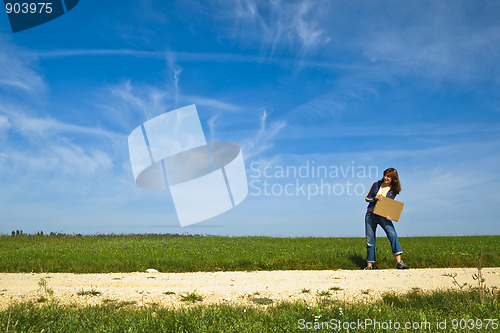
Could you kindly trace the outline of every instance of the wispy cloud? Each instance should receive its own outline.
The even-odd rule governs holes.
[[[110,138],[115,138],[121,135],[102,128],[94,127],[89,127],[62,122],[56,119],[45,117],[37,117],[28,115],[24,113],[16,108],[11,108],[0,106],[0,112],[3,112],[7,116],[0,116],[0,120],[4,119],[3,123],[14,131],[20,133],[26,137],[35,136],[38,138],[43,137],[48,137],[61,134],[80,134],[94,136],[100,136]]]
[[[219,117],[217,114],[213,116],[207,121],[208,127],[208,141],[213,141],[215,140],[216,130],[216,123]]]
[[[154,58],[161,59],[165,57],[168,51],[151,51],[132,49],[52,49],[50,50],[34,50],[29,52],[25,52],[25,54],[31,54],[39,58],[59,58],[68,57],[91,56],[127,56],[147,58]]]
[[[161,60],[174,58],[178,64],[185,63],[213,63],[270,64],[286,68],[295,68],[299,64],[301,68],[319,68],[327,70],[357,70],[361,71],[366,70],[366,64],[358,64],[350,62],[339,62],[321,61],[301,58],[298,64],[297,57],[292,55],[288,56],[284,54],[279,57],[274,58],[264,55],[233,53],[193,52],[183,52],[168,50],[164,50],[152,51],[136,49],[56,49],[54,50],[39,50],[28,53],[38,59],[50,59],[72,57],[126,57]]]
[[[209,110],[215,114],[222,112],[240,112],[243,108],[236,104],[217,98],[210,96],[183,94],[181,78],[182,67],[177,64],[175,55],[172,53],[166,57],[166,67],[163,84],[155,85],[150,85],[138,83],[134,84],[131,79],[129,79],[121,83],[109,86],[107,90],[117,100],[111,101],[105,97],[99,97],[104,101],[98,105],[107,110],[110,115],[118,121],[123,118],[123,114],[137,113],[138,110],[141,115],[140,120],[150,119],[160,114],[186,105],[195,104]],[[116,105],[115,108],[109,106]]]
[[[0,131],[2,131],[10,127],[11,125],[8,119],[8,117],[1,115],[0,116]]]
[[[179,105],[180,86],[179,88],[180,75],[183,72],[183,68],[177,64],[175,53],[170,52],[166,54],[167,70],[167,77],[173,89],[174,101],[174,106],[176,109]]]
[[[422,123],[401,124],[387,132],[381,132],[377,126],[362,124],[357,125],[349,124],[332,124],[324,125],[318,124],[305,126],[300,124],[293,124],[293,135],[292,139],[321,138],[327,138],[356,137],[364,139],[368,137],[390,137],[394,138],[399,137],[412,137],[421,140],[430,137],[454,137],[461,138],[474,134],[476,138],[485,135],[495,135],[500,134],[500,128],[497,124],[483,123],[453,124],[444,125],[439,123]]]
[[[496,51],[500,46],[500,24],[497,18],[490,13],[498,10],[498,4],[492,6],[497,8],[474,8],[475,15],[469,15],[471,8],[464,2],[453,3],[441,2],[425,4],[425,10],[418,10],[419,15],[414,15],[413,8],[399,8],[390,10],[388,15],[393,15],[393,20],[386,19],[384,24],[380,24],[381,12],[376,10],[365,26],[370,29],[364,32],[363,37],[356,41],[366,57],[374,62],[387,63],[387,68],[412,74],[429,76],[434,78],[468,80],[498,79],[500,68]]]
[[[282,53],[286,50],[295,50],[299,58],[311,51],[316,50],[330,41],[328,31],[322,27],[325,2],[319,7],[315,1],[304,0],[291,2],[278,0],[273,1],[247,0],[240,0],[231,2],[223,2],[223,18],[233,21],[234,28],[232,37],[237,39],[240,43],[245,44],[249,42],[259,43],[264,54]]]
[[[12,165],[17,171],[26,172],[26,176],[32,175],[35,169],[41,180],[48,177],[60,179],[61,185],[67,182],[66,176],[76,176],[80,179],[84,176],[86,176],[100,172],[107,173],[113,166],[113,160],[109,153],[100,149],[85,147],[67,142],[63,144],[55,143],[46,145],[44,150],[39,150],[37,154],[33,154],[18,150],[13,150],[7,153]]]
[[[133,84],[130,78],[121,83],[110,86],[109,91],[111,95],[117,98],[116,103],[120,104],[120,108],[113,111],[114,117],[119,116],[118,113],[129,112],[133,113],[138,111],[143,115],[142,118],[148,119],[165,112],[179,107],[179,99],[181,98],[180,75],[182,72],[182,67],[177,64],[175,54],[171,52],[161,52],[162,58],[165,62],[164,80],[163,84],[158,85],[138,84]],[[102,103],[105,108],[109,109],[109,101]]]
[[[243,110],[243,107],[239,106],[239,105],[228,102],[221,100],[203,96],[187,95],[180,95],[180,99],[188,104],[194,104],[210,108],[217,111],[238,112]]]
[[[262,154],[267,151],[273,147],[277,136],[282,129],[286,126],[286,122],[282,120],[270,121],[268,120],[269,114],[265,109],[261,113],[260,118],[260,122],[259,127],[255,134],[252,133],[251,137],[246,139],[241,142],[242,149],[245,159],[250,160]]]
[[[0,67],[0,87],[19,89],[25,92],[33,93],[37,93],[44,90],[46,87],[45,81],[42,76],[36,72],[36,59],[31,52],[26,52],[15,45],[11,43],[0,35],[0,63],[2,64]]]
[[[316,2],[304,1],[297,5],[297,8],[292,10],[296,12],[296,14],[293,18],[293,24],[288,27],[292,27],[295,26],[295,32],[302,46],[302,52],[305,53],[312,49],[319,47],[328,43],[331,39],[328,35],[327,31],[319,26],[319,20],[315,19],[319,13],[313,9],[318,7]]]
[[[141,112],[146,118],[150,118],[158,114],[163,106],[164,99],[166,98],[166,93],[160,91],[160,90],[153,87],[143,87],[145,86],[135,87],[132,83],[130,79],[119,84],[109,87],[109,90],[112,96],[116,97],[119,101],[123,101],[127,109],[137,110]]]
[[[53,118],[29,115],[19,107],[10,107],[0,106],[0,123],[4,133],[0,142],[0,149],[2,156],[2,162],[0,168],[9,181],[4,182],[6,186],[22,187],[30,183],[33,191],[38,187],[51,186],[53,191],[59,191],[80,192],[79,186],[87,183],[87,177],[109,173],[116,168],[120,171],[122,167],[120,163],[116,164],[116,157],[122,155],[123,144],[119,142],[125,142],[125,136],[100,127],[90,127],[64,122]]]

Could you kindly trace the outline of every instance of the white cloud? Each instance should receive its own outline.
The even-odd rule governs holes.
[[[181,95],[180,98],[182,101],[186,101],[187,104],[194,104],[202,106],[219,111],[224,111],[235,112],[242,111],[243,108],[240,106],[235,104],[212,98],[203,96],[187,95]]]
[[[454,124],[448,124],[444,127],[442,124],[430,123],[422,123],[400,124],[389,132],[381,132],[377,126],[360,124],[361,125],[341,124],[306,124],[308,125],[293,123],[293,130],[288,138],[295,140],[298,139],[316,139],[321,138],[325,139],[349,137],[355,138],[366,139],[366,137],[379,138],[389,137],[394,138],[398,138],[413,137],[421,141],[430,138],[441,138],[454,136],[458,139],[467,136],[475,135],[476,139],[484,135],[494,135],[500,132],[500,126],[496,124],[482,123]]]
[[[208,139],[209,137],[208,141],[213,141],[215,140],[216,126],[216,121],[217,121],[219,116],[217,115],[215,115],[211,117],[207,122],[209,128]]]
[[[37,139],[41,137],[46,138],[63,133],[68,134],[77,134],[95,136],[100,136],[115,139],[121,135],[111,131],[95,127],[89,127],[67,123],[51,118],[46,118],[30,116],[14,108],[0,106],[0,111],[8,115],[9,118],[0,115],[0,128],[2,127],[2,123],[25,136],[26,139],[36,135]],[[3,122],[2,119],[6,119]]]
[[[271,54],[288,50],[296,50],[299,57],[328,43],[330,38],[326,29],[322,28],[325,3],[318,5],[316,1],[305,0],[292,2],[277,0],[273,1],[247,0],[241,0],[230,2],[224,2],[218,6],[223,5],[223,18],[234,22],[233,38],[238,39],[243,45],[249,42],[259,44],[264,53]]]
[[[9,121],[8,117],[0,115],[0,131],[3,131],[10,127],[11,127],[11,125]]]
[[[133,85],[131,79],[129,79],[120,84],[112,86],[109,89],[112,95],[118,98],[118,102],[124,102],[114,113],[114,117],[119,116],[117,113],[121,113],[125,111],[134,113],[139,110],[145,118],[149,119],[160,114],[174,109],[178,107],[180,95],[180,75],[183,69],[176,62],[175,53],[169,52],[161,52],[166,62],[166,68],[165,73],[166,77],[166,81],[163,87],[152,86],[143,84]],[[109,104],[109,99],[107,103],[103,103],[105,106]],[[105,107],[109,110],[109,106]]]
[[[8,41],[0,35],[0,87],[19,89],[25,92],[33,93],[41,91],[45,89],[45,82],[42,76],[39,75],[34,68],[36,65],[36,59],[33,53],[22,50]]]
[[[49,118],[30,116],[14,108],[8,108],[0,106],[0,127],[9,126],[9,131],[3,135],[0,144],[3,159],[0,168],[2,172],[6,177],[5,186],[9,186],[14,192],[29,185],[33,193],[48,186],[56,191],[80,192],[79,187],[88,187],[88,181],[89,177],[96,179],[117,171],[121,172],[121,165],[116,164],[115,160],[125,158],[123,149],[126,145],[126,136],[115,132],[95,127],[89,127],[67,123],[55,119]]]
[[[246,160],[252,159],[267,151],[274,146],[274,142],[276,137],[279,133],[286,125],[286,121],[274,121],[272,122],[268,121],[268,112],[264,109],[261,114],[260,119],[260,125],[257,133],[251,135],[251,138],[247,138],[246,140],[242,140],[241,144],[243,155]]]
[[[89,148],[86,149],[81,146],[69,143],[63,144],[47,144],[44,149],[35,153],[31,152],[16,150],[10,151],[8,155],[12,163],[16,170],[25,172],[26,176],[33,175],[35,171],[41,179],[48,176],[53,177],[55,176],[61,180],[61,183],[66,183],[67,179],[66,176],[70,176],[79,178],[100,172],[108,172],[113,166],[112,159],[109,154],[101,150]]]
[[[500,24],[496,18],[488,18],[487,8],[471,8],[463,2],[428,2],[425,7],[413,8],[414,7],[391,9],[385,16],[385,20],[381,23],[383,18],[380,11],[375,11],[373,16],[365,26],[370,29],[363,32],[362,37],[356,42],[367,58],[374,62],[381,63],[386,62],[388,71],[399,71],[438,78],[451,78],[464,80],[489,79],[497,79],[499,71],[497,50],[500,46]],[[476,15],[468,15],[471,10],[477,11]]]
[[[314,16],[308,17],[314,7],[317,6],[317,3],[308,1],[304,1],[299,3],[296,10],[296,14],[293,18],[293,24],[291,27],[295,26],[295,33],[299,39],[304,51],[321,46],[328,43],[331,39],[327,34],[326,30],[319,27],[319,23]]]
[[[41,50],[33,51],[33,55],[39,58],[60,58],[76,56],[125,56],[148,58],[162,59],[166,56],[167,52],[165,51],[150,51],[131,49],[53,49],[51,50]]]
[[[167,77],[173,90],[174,102],[174,107],[177,108],[179,100],[180,90],[179,84],[180,76],[183,70],[183,68],[177,64],[176,59],[175,53],[169,52],[166,54],[167,70]]]
[[[124,83],[110,87],[109,90],[112,96],[118,97],[118,99],[123,101],[127,105],[129,109],[135,109],[141,111],[145,116],[149,118],[156,114],[158,106],[160,106],[164,95],[155,89],[145,89],[144,88],[145,92],[140,91],[132,86],[131,80],[124,81]],[[147,96],[139,96],[144,94]]]

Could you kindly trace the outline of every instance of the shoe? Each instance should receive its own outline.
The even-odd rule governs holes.
[[[367,266],[363,269],[366,270],[373,270],[374,268],[370,266]]]
[[[409,269],[409,267],[401,260],[402,261],[398,262],[396,267],[398,268],[396,269]]]

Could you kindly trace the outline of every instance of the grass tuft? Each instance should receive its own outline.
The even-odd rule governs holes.
[[[180,300],[184,302],[197,303],[195,302],[203,301],[203,297],[200,295],[196,294],[196,292],[190,292],[192,293],[188,293],[180,295]]]
[[[317,292],[317,296],[323,297],[330,296],[331,294],[328,290],[322,291],[323,290],[318,290]]]
[[[86,291],[82,289],[81,291],[77,292],[77,295],[82,296],[97,296],[101,295],[101,292],[97,291],[93,289]]]
[[[262,305],[269,305],[273,303],[274,301],[272,299],[265,297],[253,297],[252,300],[255,304]]]

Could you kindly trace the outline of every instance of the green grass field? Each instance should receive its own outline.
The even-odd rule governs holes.
[[[335,331],[392,332],[497,332],[499,328],[499,293],[485,281],[484,288],[469,286],[459,291],[440,291],[425,293],[415,290],[405,295],[386,294],[379,302],[350,304],[332,300],[327,296],[318,295],[314,306],[299,302],[272,303],[256,302],[254,306],[216,305],[190,305],[177,309],[154,305],[139,307],[133,303],[107,302],[97,306],[63,306],[54,301],[14,303],[0,313],[0,331],[5,332],[301,332],[308,331],[331,332]],[[0,272],[61,272],[84,273],[132,272],[154,268],[162,272],[211,271],[361,269],[365,264],[365,242],[363,238],[312,238],[226,237],[178,235],[95,235],[91,236],[52,234],[50,235],[0,235]],[[400,237],[405,262],[412,268],[443,267],[500,267],[500,236],[471,236],[467,237]],[[377,268],[394,268],[394,262],[387,239],[377,238]]]
[[[171,309],[152,306],[140,309],[130,306],[108,305],[81,307],[26,303],[13,305],[7,310],[0,312],[0,331],[5,332],[228,332],[298,332],[309,331],[332,332],[341,330],[347,332],[453,332],[498,332],[499,326],[498,314],[500,297],[489,293],[482,300],[477,292],[473,291],[462,293],[443,291],[426,294],[416,291],[403,296],[386,295],[380,302],[365,304],[348,304],[319,297],[317,305],[311,306],[301,302],[283,303],[267,307],[248,307],[221,305],[201,306],[197,305],[178,309]]]
[[[47,235],[38,235],[0,236],[0,272],[57,272],[90,273],[125,272],[144,271],[150,267],[162,272],[226,271],[359,269],[365,266],[365,238],[318,238],[312,237],[296,238],[247,237],[194,236],[188,235],[97,235],[88,236],[57,234]],[[400,242],[404,251],[403,259],[411,268],[466,267],[477,267],[480,258],[483,267],[500,267],[500,236],[470,236],[466,237],[401,237]],[[377,238],[377,268],[394,268],[394,261],[387,238]]]

